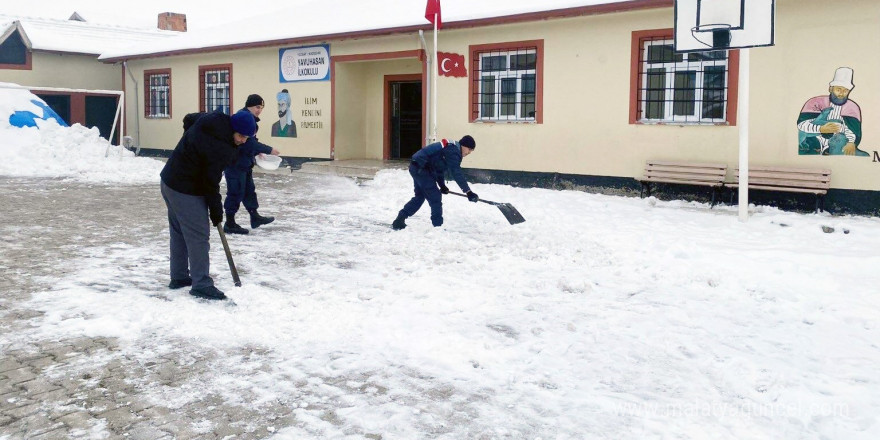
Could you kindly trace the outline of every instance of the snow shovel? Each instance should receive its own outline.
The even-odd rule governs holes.
[[[224,232],[221,225],[219,224],[216,226],[223,246],[233,279],[236,287],[241,287],[241,282],[237,270],[235,266],[227,240]]]
[[[498,207],[499,209],[511,225],[517,224],[525,222],[525,220],[515,207],[509,203],[501,203],[485,200],[481,198],[478,201]],[[465,194],[449,191],[449,194],[451,194],[463,197],[468,197]]]

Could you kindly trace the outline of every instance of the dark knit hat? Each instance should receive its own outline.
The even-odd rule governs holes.
[[[256,94],[252,94],[248,96],[245,104],[245,108],[260,105],[265,105],[263,98],[260,95]]]
[[[474,138],[469,135],[464,135],[460,140],[460,145],[471,149],[475,149],[476,144]]]
[[[254,117],[248,110],[240,110],[231,116],[231,126],[234,131],[244,136],[250,137],[254,136],[256,129],[256,122]]]

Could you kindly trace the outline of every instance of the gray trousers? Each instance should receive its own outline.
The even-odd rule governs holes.
[[[162,196],[167,207],[170,237],[170,279],[177,279],[192,278],[192,288],[197,289],[215,285],[209,274],[209,245],[210,222],[206,200],[204,196],[196,196],[180,193],[168,187],[163,181],[160,186]]]

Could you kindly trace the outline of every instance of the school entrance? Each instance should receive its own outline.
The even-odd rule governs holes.
[[[331,86],[332,114],[331,157],[334,161],[353,160],[379,160],[406,161],[424,145],[426,67],[421,49],[407,51],[333,56],[331,62]]]
[[[389,159],[410,159],[423,145],[423,133],[424,123],[422,109],[422,84],[420,75],[401,75],[387,77],[389,93],[387,105],[390,107],[389,118],[386,122],[389,130]]]

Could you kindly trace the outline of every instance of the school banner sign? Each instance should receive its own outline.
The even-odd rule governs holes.
[[[305,47],[285,48],[279,50],[279,66],[280,82],[321,81],[329,80],[330,76],[330,64],[329,45],[322,45]]]

